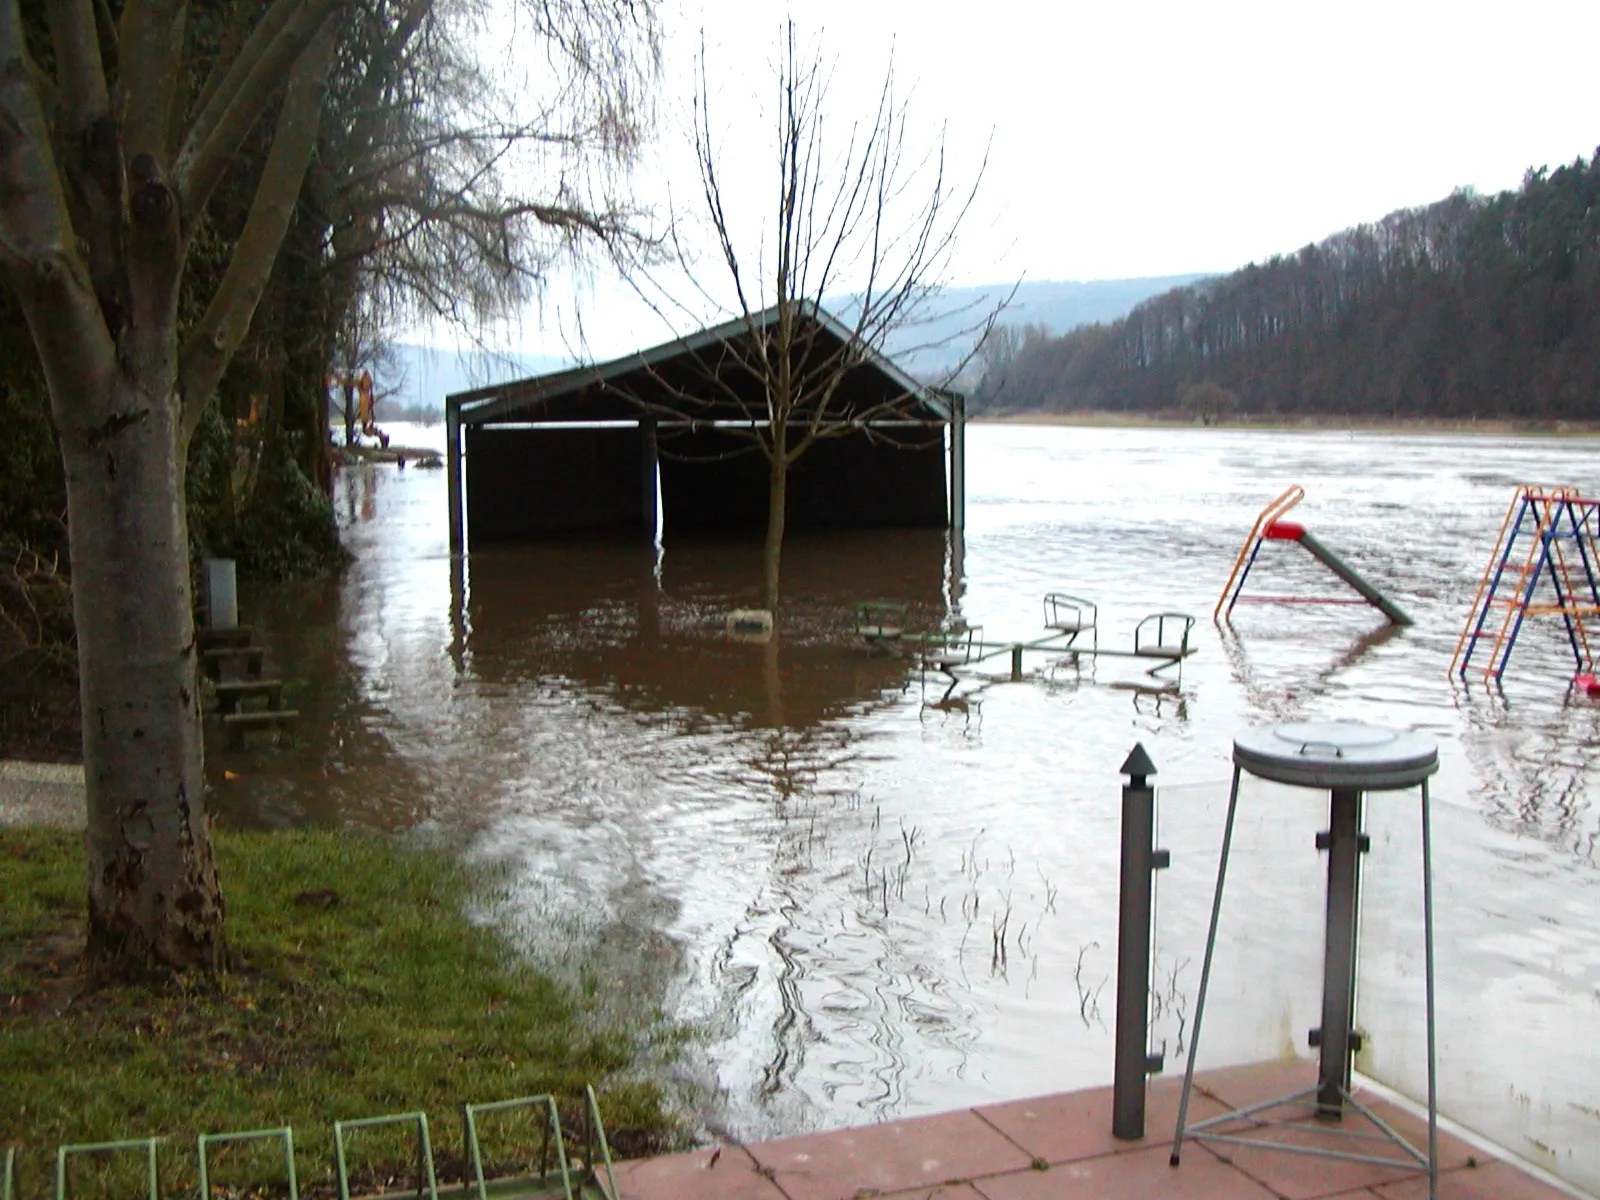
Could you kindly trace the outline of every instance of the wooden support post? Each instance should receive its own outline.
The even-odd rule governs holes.
[[[448,502],[449,550],[453,557],[464,553],[463,509],[461,489],[462,485],[459,402],[453,397],[446,397],[446,481]]]
[[[961,393],[951,392],[947,394],[951,412],[949,425],[950,437],[950,476],[949,527],[960,532],[965,528],[965,398]]]
[[[654,544],[659,523],[659,516],[657,508],[658,488],[658,459],[657,420],[653,415],[640,418],[639,426],[641,439],[641,531],[646,544]]]
[[[1023,644],[1014,644],[1011,648],[1011,680],[1015,682],[1023,679]]]

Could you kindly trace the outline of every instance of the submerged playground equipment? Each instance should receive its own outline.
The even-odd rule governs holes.
[[[979,667],[987,661],[1009,659],[1009,681],[1021,681],[1024,676],[1024,655],[1039,652],[1076,662],[1103,657],[1141,659],[1150,663],[1145,672],[1163,691],[1174,691],[1179,683],[1161,678],[1162,673],[1176,668],[1181,682],[1182,661],[1195,651],[1190,641],[1195,619],[1186,613],[1153,612],[1136,623],[1131,649],[1102,648],[1099,643],[1098,607],[1092,600],[1054,591],[1043,598],[1044,634],[1024,640],[986,641],[983,626],[962,621],[935,633],[913,633],[906,628],[907,606],[901,602],[864,602],[856,608],[855,633],[869,648],[894,650],[915,657],[924,672],[936,671],[950,680],[946,698],[959,680],[958,670]]]
[[[1212,616],[1218,625],[1229,620],[1235,605],[1241,602],[1291,604],[1367,604],[1378,609],[1395,626],[1410,626],[1412,622],[1408,615],[1300,524],[1282,519],[1306,496],[1300,485],[1292,485],[1261,510],[1237,558]],[[1298,544],[1358,593],[1359,598],[1268,595],[1244,595],[1242,589],[1266,542],[1292,542]]]
[[[1576,489],[1519,485],[1508,510],[1452,661],[1451,674],[1466,678],[1470,671],[1480,671],[1485,681],[1501,679],[1527,617],[1560,616],[1575,660],[1575,685],[1592,694],[1599,692],[1589,626],[1600,614],[1600,548],[1597,544],[1600,498],[1583,497]],[[1487,653],[1474,664],[1474,657],[1481,648]]]

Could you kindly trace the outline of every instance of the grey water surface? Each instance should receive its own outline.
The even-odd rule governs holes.
[[[791,538],[780,637],[766,646],[728,640],[721,614],[755,602],[760,551],[750,544],[547,543],[474,552],[454,582],[447,550],[443,472],[367,465],[342,471],[337,503],[356,562],[337,584],[261,589],[244,597],[304,716],[295,747],[212,758],[215,801],[227,820],[436,830],[507,866],[515,888],[500,912],[536,954],[594,976],[621,1020],[659,1007],[697,1031],[682,1057],[698,1113],[716,1131],[749,1139],[1109,1082],[1114,984],[1119,764],[1138,740],[1159,766],[1161,836],[1175,862],[1159,881],[1153,1043],[1181,1071],[1235,734],[1243,726],[1302,718],[1353,718],[1427,732],[1442,749],[1434,797],[1443,1107],[1461,1121],[1581,1185],[1600,1191],[1600,780],[1600,703],[1569,694],[1573,656],[1555,626],[1528,629],[1501,690],[1449,679],[1451,655],[1517,482],[1600,488],[1600,465],[1590,440],[984,426],[969,429],[969,522],[960,546],[941,532],[880,532]],[[1305,1054],[1305,1031],[1316,1022],[1322,866],[1313,844],[1326,798],[1247,786],[1202,1062]],[[1129,648],[1138,619],[1161,610],[1193,614],[1195,646],[1176,693],[1153,692],[1138,661],[1028,655],[1025,682],[1009,682],[1008,658],[981,665],[950,693],[903,658],[870,654],[850,635],[854,603],[894,597],[928,629],[958,614],[996,642],[1040,637],[1046,591],[1067,591],[1098,603],[1101,647]],[[1423,1094],[1417,797],[1371,797],[1361,979],[1362,1069],[1413,1097]],[[1394,631],[1368,606],[1248,605],[1222,633],[1210,613],[1257,509],[1292,482],[1308,492],[1294,516],[1414,616],[1415,627]],[[1251,590],[1316,598],[1348,594],[1297,546],[1265,549]],[[439,441],[440,430],[407,429],[396,441]]]

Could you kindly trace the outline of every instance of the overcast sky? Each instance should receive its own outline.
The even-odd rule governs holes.
[[[757,195],[770,195],[773,157],[766,114],[781,23],[791,10],[801,31],[838,62],[830,102],[841,123],[873,99],[892,51],[899,80],[913,86],[911,139],[934,144],[942,130],[959,163],[971,164],[988,147],[989,165],[948,274],[952,284],[1224,272],[1467,186],[1487,193],[1516,186],[1527,167],[1587,157],[1600,143],[1600,102],[1593,63],[1600,50],[1600,0],[1523,0],[1515,5],[1431,0],[1357,0],[1016,2],[1012,0],[814,0],[792,5],[746,0],[673,0],[668,6],[659,142],[640,169],[639,190],[651,203],[693,213],[693,161],[684,150],[695,58],[703,28],[725,170]],[[590,352],[603,357],[672,335],[602,277],[552,287],[542,314],[525,314],[513,339],[528,353],[561,353],[574,346],[573,291]]]

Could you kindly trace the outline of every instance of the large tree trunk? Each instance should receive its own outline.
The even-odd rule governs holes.
[[[788,463],[781,443],[774,447],[770,465],[769,508],[767,527],[763,553],[763,577],[762,606],[773,613],[775,623],[779,599],[780,564],[785,527],[786,507],[786,479]]]
[[[203,801],[203,758],[183,481],[184,445],[180,406],[173,395],[173,364],[159,362],[144,368],[142,381],[128,376],[140,366],[127,362],[112,376],[110,397],[93,408],[118,415],[91,429],[62,429],[62,448],[67,476],[75,616],[79,649],[88,822],[89,951],[108,973],[137,973],[159,963],[175,969],[218,966],[223,954],[223,906]]]
[[[32,65],[18,0],[0,0],[0,278],[19,298],[47,379],[66,474],[88,814],[86,835],[90,953],[102,969],[121,973],[217,966],[223,957],[223,909],[204,808],[203,761],[183,484],[188,438],[251,321],[267,283],[317,140],[323,88],[334,55],[338,0],[284,0],[273,5],[231,63],[219,63],[185,124],[174,97],[186,93],[183,4],[124,4],[115,38],[99,20],[106,6],[64,2],[48,4],[54,80]],[[234,163],[248,134],[281,94],[274,131],[246,219],[215,291],[178,351],[179,299],[193,225]],[[110,86],[101,53],[116,44],[115,89]]]

